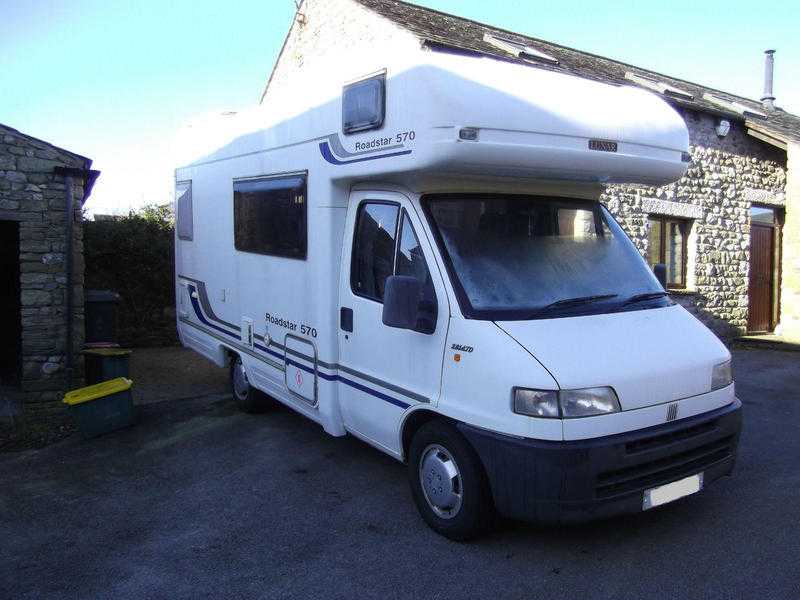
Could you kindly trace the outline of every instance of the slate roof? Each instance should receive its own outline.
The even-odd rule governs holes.
[[[8,133],[24,139],[32,143],[32,144],[64,153],[78,160],[85,162],[87,170],[91,165],[93,160],[61,147],[55,145],[49,142],[22,132],[8,125],[0,123],[0,134]]]
[[[9,134],[13,136],[24,140],[29,144],[36,148],[47,150],[52,150],[74,159],[78,162],[83,162],[86,173],[86,177],[83,196],[80,203],[85,203],[91,193],[95,183],[100,174],[100,171],[91,169],[93,161],[89,158],[30,135],[24,133],[0,122],[0,143],[5,134]],[[64,162],[54,160],[51,162]]]
[[[499,59],[522,63],[545,69],[568,73],[588,79],[619,85],[638,85],[626,77],[626,73],[655,80],[691,94],[691,99],[665,95],[666,100],[676,105],[745,122],[748,127],[780,141],[793,140],[800,141],[800,118],[779,108],[771,111],[766,110],[759,101],[739,96],[582,51],[494,27],[467,19],[397,0],[354,0],[360,4],[417,36],[423,45],[435,50],[457,51],[491,56]],[[521,59],[484,40],[487,34],[524,45],[557,59],[558,64]],[[732,102],[767,115],[763,117],[728,110],[704,98],[707,93],[728,102]]]

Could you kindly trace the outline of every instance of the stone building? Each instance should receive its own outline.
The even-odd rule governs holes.
[[[20,416],[29,421],[64,414],[62,400],[65,389],[80,385],[80,352],[83,342],[83,258],[81,209],[99,172],[90,170],[91,160],[0,124],[0,341],[0,418]],[[72,290],[72,299],[67,293],[70,286]],[[68,341],[74,351],[68,352]]]
[[[638,186],[609,186],[604,200],[651,264],[666,263],[672,296],[692,311],[722,337],[729,338],[749,332],[778,332],[800,337],[800,118],[777,108],[769,90],[762,101],[752,100],[591,54],[396,0],[304,0],[300,5],[263,94],[262,103],[288,83],[298,70],[311,65],[320,57],[347,60],[348,54],[379,51],[392,54],[422,50],[477,55],[563,72],[616,85],[639,86],[663,97],[684,117],[690,133],[691,166],[685,176],[675,184],[658,188]]]

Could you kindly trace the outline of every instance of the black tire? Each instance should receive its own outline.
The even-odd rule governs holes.
[[[273,406],[274,402],[271,398],[251,385],[247,379],[241,359],[238,355],[232,355],[230,362],[230,385],[233,398],[240,410],[247,413],[257,413],[264,412]],[[241,369],[241,376],[245,379],[237,381],[237,369]]]
[[[488,531],[494,521],[495,513],[489,485],[483,466],[476,452],[455,426],[445,420],[434,420],[425,424],[414,434],[409,448],[408,475],[415,503],[422,517],[434,531],[454,541],[465,541],[476,537]],[[458,475],[449,480],[454,482],[459,479],[458,484],[447,484],[449,489],[460,489],[461,498],[452,509],[433,506],[429,501],[423,488],[422,477],[428,477],[428,489],[432,489],[432,495],[437,493],[435,485],[431,486],[438,476],[436,467],[430,467],[426,473],[421,474],[421,463],[427,456],[434,461],[428,465],[454,462]]]

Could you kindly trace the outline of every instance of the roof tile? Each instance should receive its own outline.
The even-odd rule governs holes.
[[[743,120],[782,139],[800,140],[800,118],[779,108],[772,111],[765,110],[760,102],[644,69],[631,65],[543,40],[504,30],[474,21],[398,0],[355,0],[367,8],[413,33],[428,47],[435,49],[461,51],[480,54],[544,69],[567,73],[589,79],[617,85],[637,85],[627,74],[656,80],[667,88],[676,88],[689,94],[691,98],[665,94],[666,99],[674,104],[700,111],[723,115],[732,119]],[[556,59],[558,63],[534,62],[518,58],[485,40],[487,34],[528,46]],[[729,112],[722,104],[707,101],[707,94],[745,110]],[[751,119],[750,114],[768,113],[766,117]]]

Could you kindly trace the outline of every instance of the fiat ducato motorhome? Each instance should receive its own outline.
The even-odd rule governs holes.
[[[655,94],[491,59],[422,51],[400,62],[371,56],[301,76],[275,100],[247,114],[221,117],[220,125],[188,144],[195,155],[176,170],[176,287],[179,337],[182,343],[230,370],[233,399],[247,411],[278,400],[316,422],[331,436],[351,434],[406,464],[413,498],[424,520],[439,534],[463,540],[484,531],[494,514],[546,523],[563,523],[647,510],[699,491],[733,470],[740,426],[740,403],[735,396],[729,351],[706,327],[673,300],[600,198],[607,183],[663,186],[682,177],[690,161],[687,128],[678,113]]]

